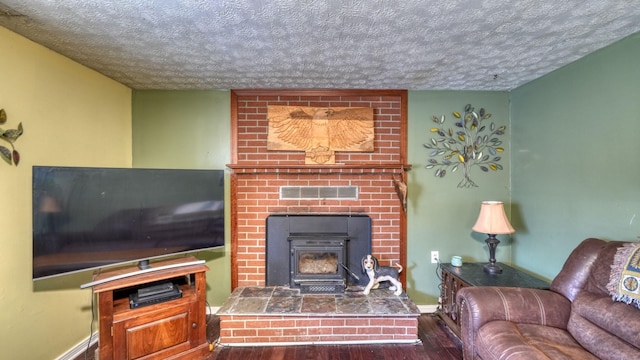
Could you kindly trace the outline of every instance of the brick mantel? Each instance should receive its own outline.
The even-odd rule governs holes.
[[[394,187],[394,177],[406,182],[406,171],[412,167],[406,163],[407,151],[407,92],[403,90],[234,90],[231,94],[232,163],[227,165],[231,170],[231,245],[232,289],[242,286],[265,286],[265,221],[269,214],[317,214],[321,213],[366,214],[372,218],[372,251],[384,265],[398,262],[406,268],[406,216]],[[370,153],[336,152],[336,165],[305,165],[304,152],[266,150],[268,125],[267,110],[269,105],[324,107],[371,107],[374,114],[374,151]],[[278,195],[280,186],[358,186],[359,199],[280,199]],[[406,276],[402,274],[401,282],[405,283]]]

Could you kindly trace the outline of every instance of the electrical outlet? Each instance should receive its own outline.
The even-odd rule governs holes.
[[[439,251],[431,251],[431,263],[438,263],[439,261]]]

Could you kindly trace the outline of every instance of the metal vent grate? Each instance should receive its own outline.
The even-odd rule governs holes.
[[[355,200],[358,199],[358,186],[282,186],[280,189],[280,199],[351,199]]]
[[[304,283],[300,285],[300,294],[335,294],[344,293],[345,289],[344,283],[333,283],[311,284]]]

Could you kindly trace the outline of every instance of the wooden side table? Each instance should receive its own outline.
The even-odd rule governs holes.
[[[548,289],[550,284],[545,281],[532,276],[526,273],[504,264],[499,263],[504,272],[498,274],[489,274],[483,270],[483,263],[465,263],[460,267],[455,267],[449,263],[441,264],[442,273],[441,306],[438,312],[440,317],[459,338],[460,334],[460,310],[456,302],[456,295],[458,290],[463,287],[470,286],[486,286],[519,287]]]

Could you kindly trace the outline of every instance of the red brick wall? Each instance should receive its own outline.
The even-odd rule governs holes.
[[[240,315],[220,316],[221,322],[220,343],[227,345],[249,343],[328,342],[346,342],[389,341],[406,342],[418,340],[418,321],[416,316],[388,316],[382,317],[358,316],[298,316],[276,315],[266,317],[262,316]]]
[[[238,163],[249,162],[259,162],[263,164],[304,164],[304,153],[291,151],[268,151],[266,142],[268,126],[267,113],[267,106],[272,105],[316,107],[369,107],[374,109],[375,147],[374,152],[370,153],[352,152],[336,152],[336,163],[352,164],[357,163],[400,163],[400,143],[401,97],[381,96],[268,96],[252,95],[254,96],[237,96],[237,113],[238,121],[237,126],[238,138],[236,151]]]
[[[232,264],[234,272],[232,280],[234,286],[265,286],[265,224],[268,215],[289,213],[298,214],[315,213],[366,214],[372,218],[373,254],[378,257],[382,265],[399,262],[404,265],[404,228],[404,214],[393,184],[393,174],[404,175],[406,154],[405,150],[406,92],[401,91],[344,91],[234,91],[232,95],[232,119],[234,127],[232,177]],[[307,106],[314,107],[371,107],[374,111],[374,151],[370,153],[336,152],[336,165],[319,166],[304,165],[304,151],[267,151],[267,134],[268,128],[267,109],[269,105]],[[279,186],[359,186],[359,196],[357,200],[279,200]]]

